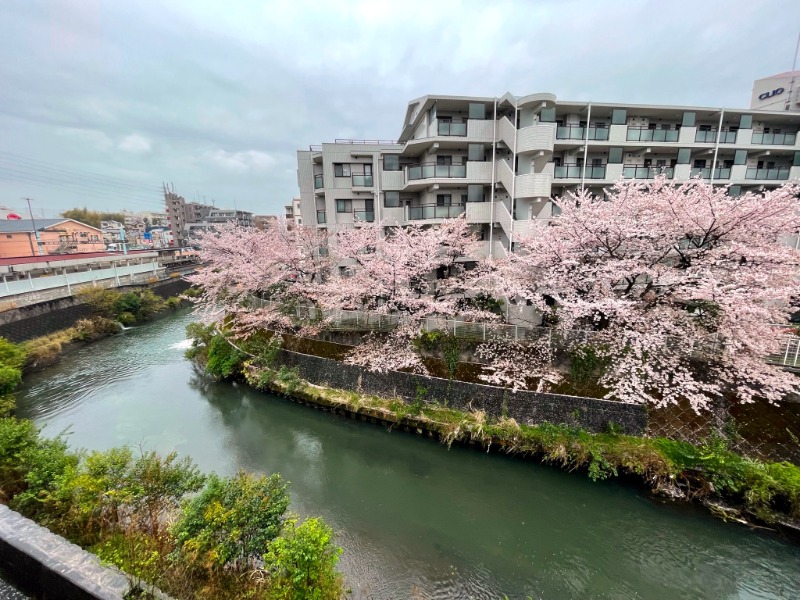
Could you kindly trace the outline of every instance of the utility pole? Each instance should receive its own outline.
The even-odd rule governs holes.
[[[22,200],[26,200],[28,205],[30,218],[31,218],[32,226],[36,240],[38,255],[43,255],[41,243],[38,231],[33,214],[31,204],[32,199],[26,197]]]

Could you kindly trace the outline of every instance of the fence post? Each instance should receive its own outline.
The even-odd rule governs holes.
[[[798,358],[800,358],[800,339],[796,341],[796,346],[794,359],[793,366],[795,366],[796,367],[798,362]]]
[[[483,341],[487,340],[486,339],[486,324],[484,321],[483,326]]]

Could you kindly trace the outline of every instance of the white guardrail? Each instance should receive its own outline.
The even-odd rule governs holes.
[[[12,296],[38,291],[105,280],[114,279],[117,286],[134,279],[138,274],[151,273],[156,276],[160,268],[156,262],[148,263],[129,265],[121,265],[112,267],[78,272],[14,280],[4,279],[0,285],[0,298]]]
[[[422,323],[421,329],[426,332],[441,331],[462,339],[479,340],[503,340],[532,341],[549,337],[553,342],[554,330],[549,327],[506,324],[502,323],[478,322],[432,317],[426,317]],[[386,314],[370,311],[336,309],[321,311],[321,316],[327,323],[329,329],[341,331],[390,331],[398,326],[400,319],[399,315]],[[800,370],[800,337],[788,335],[785,338],[785,347],[783,352],[768,357],[768,363]],[[558,333],[560,343],[569,342],[587,343],[594,333],[590,330],[570,330],[568,340]],[[309,319],[320,318],[319,308],[299,306],[293,310],[295,317]],[[252,301],[259,307],[273,306],[280,309],[281,304],[251,296]],[[719,342],[714,339],[709,342],[715,345]]]

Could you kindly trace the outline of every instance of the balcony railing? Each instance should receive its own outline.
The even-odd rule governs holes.
[[[324,210],[318,210],[316,213],[317,220],[317,224],[326,224],[326,211]]]
[[[375,218],[374,211],[370,210],[353,210],[354,220],[359,221],[374,222]]]
[[[438,136],[467,136],[467,122],[455,123],[445,120],[438,120]]]
[[[721,180],[730,179],[731,175],[731,168],[718,167],[713,170],[713,176],[714,180]],[[704,179],[710,179],[712,171],[711,167],[706,167],[702,168],[692,168],[690,171],[690,176],[695,177],[699,176]]]
[[[569,125],[557,126],[556,135],[556,139],[579,140],[585,140],[587,127],[583,126]],[[588,127],[588,140],[608,141],[609,132],[609,128],[593,127]]]
[[[324,183],[323,176],[322,174],[318,174],[314,176],[314,189],[320,189],[324,187]]]
[[[440,165],[433,163],[427,164],[411,165],[406,168],[407,180],[415,180],[431,178],[466,178],[466,165]]]
[[[674,176],[674,169],[671,167],[658,167],[631,165],[623,165],[623,177],[637,179],[652,179],[659,175],[664,175],[671,180]]]
[[[695,137],[695,142],[700,143],[715,143],[717,139],[717,132],[716,128],[711,130],[697,130]],[[723,130],[720,134],[719,138],[719,143],[736,143],[737,131],[733,131]]]
[[[554,178],[559,179],[582,179],[584,168],[582,165],[562,165],[554,167]],[[606,165],[586,165],[585,170],[585,177],[588,179],[605,179],[606,173]]]
[[[796,133],[764,133],[762,132],[758,133],[754,132],[752,135],[752,144],[775,145],[795,145],[796,141]]]
[[[629,126],[627,130],[627,141],[643,141],[666,142],[678,142],[679,134],[679,130],[653,129],[638,127],[633,127]]]
[[[746,171],[746,179],[765,180],[788,180],[790,171],[789,167],[777,167],[775,168],[748,168]]]
[[[466,209],[465,205],[455,205],[443,206],[431,204],[429,205],[415,206],[409,207],[409,220],[437,219],[450,218],[454,218],[464,213]]]
[[[352,177],[352,183],[353,187],[373,187],[373,175],[355,174]]]

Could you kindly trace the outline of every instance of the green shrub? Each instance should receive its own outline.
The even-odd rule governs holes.
[[[0,395],[6,395],[12,393],[22,381],[22,372],[20,368],[0,364]]]
[[[333,543],[334,531],[321,520],[311,518],[298,525],[292,520],[288,521],[281,535],[271,543],[264,559],[271,572],[270,598],[274,600],[333,600],[339,597],[341,589],[341,580],[335,569],[342,550]]]
[[[247,358],[244,354],[229,344],[222,334],[217,334],[212,336],[207,348],[207,359],[205,367],[207,373],[212,376],[218,379],[228,379],[238,374],[243,362]]]
[[[136,315],[132,313],[127,311],[123,311],[117,315],[117,320],[124,326],[129,326],[134,325],[137,321]]]
[[[243,571],[267,553],[270,544],[281,532],[289,502],[287,486],[279,475],[255,477],[242,471],[233,477],[223,478],[211,474],[205,487],[198,496],[184,505],[182,513],[173,530],[181,552],[192,560],[211,569],[227,567]]]
[[[15,368],[21,369],[25,363],[26,359],[26,352],[23,346],[19,344],[15,344],[0,336],[0,364]]]

